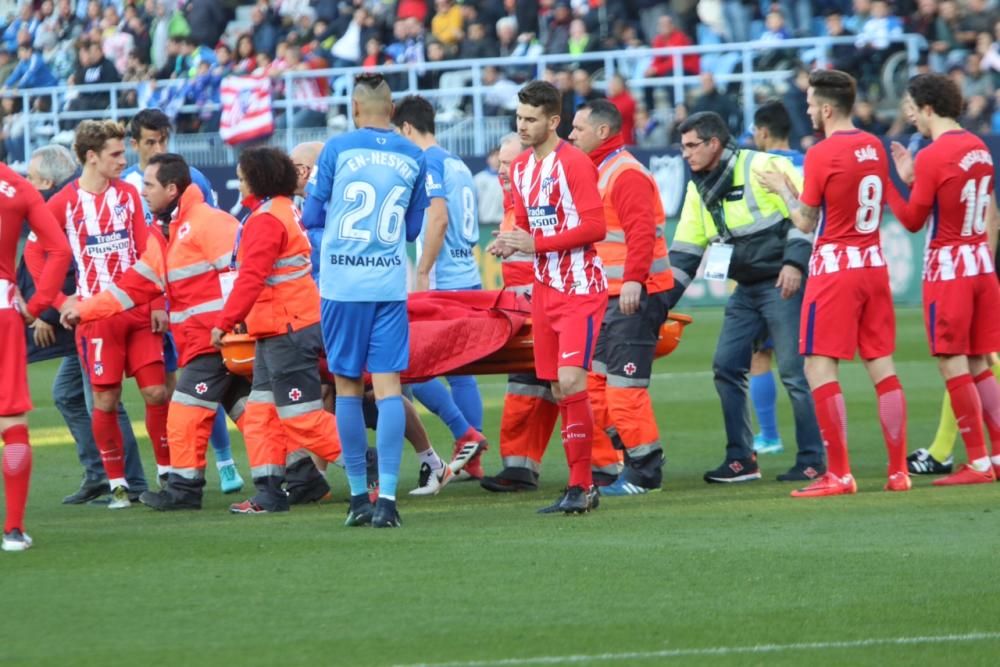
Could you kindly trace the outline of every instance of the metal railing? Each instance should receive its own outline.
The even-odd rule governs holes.
[[[417,93],[437,103],[438,111],[453,111],[456,118],[450,121],[440,117],[437,128],[441,144],[459,154],[483,154],[511,129],[510,117],[488,115],[486,101],[493,89],[481,83],[484,69],[490,67],[520,74],[522,78],[543,78],[547,70],[579,65],[594,72],[594,87],[603,90],[609,77],[621,72],[634,91],[665,89],[671,91],[674,100],[683,100],[687,90],[699,84],[699,76],[683,72],[683,57],[693,55],[702,57],[702,70],[712,71],[720,87],[738,86],[745,127],[750,125],[756,106],[755,90],[762,84],[774,88],[787,80],[792,73],[787,62],[757,70],[760,55],[776,51],[800,57],[807,52],[821,69],[830,65],[832,47],[854,43],[855,37],[817,37],[763,43],[757,42],[694,45],[686,47],[642,48],[580,54],[543,54],[536,57],[495,58],[381,66],[374,68],[398,85],[394,98]],[[147,88],[166,90],[187,85],[187,80],[48,87],[14,91],[22,98],[24,109],[31,109],[25,127],[26,156],[44,135],[83,119],[126,119],[139,111]],[[372,70],[355,67],[287,72],[280,77],[287,92],[292,90],[295,79],[325,79],[330,83],[328,96],[316,100],[343,111],[342,129],[349,129],[350,97],[355,74]],[[235,161],[235,151],[223,144],[216,133],[175,135],[173,149],[187,155],[192,162],[202,164],[199,159]],[[293,114],[285,112],[286,128],[277,131],[270,141],[290,150],[298,141],[327,138],[332,133],[330,128],[296,128]],[[911,75],[915,70],[921,50],[926,49],[926,40],[920,35],[906,34],[889,39],[902,47]],[[97,110],[72,109],[71,100],[87,95],[108,95],[108,108]],[[646,67],[654,57],[670,57],[672,65],[668,76],[646,77]],[[177,113],[219,112],[218,103],[200,105],[184,104],[176,108]],[[296,99],[275,99],[272,106],[277,113],[298,110]],[[441,73],[437,89],[420,88],[421,78],[433,72]],[[465,99],[471,99],[471,116],[457,111]],[[124,103],[134,92],[137,104]]]

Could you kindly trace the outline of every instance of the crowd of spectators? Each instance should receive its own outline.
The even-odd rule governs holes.
[[[284,72],[347,66],[411,65],[417,68],[420,89],[459,90],[472,84],[470,72],[427,69],[424,63],[457,59],[565,54],[578,57],[545,74],[567,94],[566,113],[602,90],[615,98],[639,144],[669,141],[677,123],[694,110],[715,110],[728,119],[735,133],[745,130],[735,88],[726,86],[696,54],[683,57],[681,69],[699,83],[688,88],[684,99],[675,99],[670,85],[645,85],[648,79],[673,75],[672,57],[622,59],[617,65],[618,77],[594,76],[605,62],[582,57],[596,51],[758,40],[768,46],[756,56],[761,66],[813,67],[816,51],[780,48],[788,38],[825,34],[854,37],[853,42],[832,48],[832,65],[857,75],[871,119],[877,127],[881,67],[902,46],[891,39],[906,32],[923,35],[928,45],[921,66],[955,76],[967,97],[967,120],[976,131],[1000,131],[1000,24],[996,0],[537,0],[261,0],[254,3],[235,0],[22,0],[11,15],[0,18],[0,120],[6,153],[15,160],[23,159],[14,140],[25,122],[20,91],[46,86],[62,86],[69,92],[56,100],[67,111],[105,109],[112,101],[107,93],[74,91],[77,84],[136,82],[118,97],[121,106],[158,105],[176,118],[180,132],[217,130],[220,82],[230,73],[272,78],[274,96],[296,100],[295,126],[322,126],[345,109],[331,109],[323,98],[339,88],[337,78],[295,79],[286,90]],[[489,114],[512,114],[513,90],[536,73],[534,66],[512,65],[484,68],[481,83],[489,88],[483,101]],[[459,115],[469,110],[468,95],[442,95],[435,100],[443,114]],[[44,111],[52,98],[39,94],[28,103]],[[166,79],[178,80],[174,87],[151,83]]]

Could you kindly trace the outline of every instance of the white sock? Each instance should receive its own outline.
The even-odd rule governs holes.
[[[234,459],[228,459],[226,460],[218,460],[216,463],[217,469],[220,470],[229,465],[234,465]]]
[[[385,499],[390,501],[395,502],[396,498],[395,496],[383,495],[385,494],[380,494],[378,499]]]
[[[993,455],[995,456],[991,456],[991,462],[995,465],[1000,465],[1000,455]]]
[[[110,478],[109,481],[109,485],[112,490],[119,487],[129,488],[127,483],[124,478]]]
[[[418,460],[422,463],[427,463],[432,470],[439,470],[444,467],[444,463],[432,447],[431,447],[426,450],[418,453]]]
[[[972,468],[979,472],[985,472],[991,469],[991,461],[990,457],[983,457],[978,459],[977,459],[971,463]]]
[[[171,473],[172,471],[172,467],[168,465],[168,466],[157,464],[157,475],[160,476]]]

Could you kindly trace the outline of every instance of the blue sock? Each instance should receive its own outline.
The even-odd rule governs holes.
[[[463,436],[469,430],[470,424],[457,405],[451,393],[445,385],[436,378],[427,382],[411,385],[415,397],[430,411],[441,419],[449,429],[456,440]]]
[[[367,494],[366,454],[367,446],[367,437],[365,429],[361,397],[345,396],[337,396],[335,404],[337,429],[341,442],[346,472],[352,496]]]
[[[773,372],[769,371],[758,375],[751,375],[749,381],[750,394],[755,413],[761,429],[761,433],[764,438],[771,441],[777,440],[779,436],[776,418],[776,401],[777,393]]]
[[[476,380],[474,376],[448,376],[447,379],[451,389],[453,400],[470,425],[482,432],[483,420],[483,404]]]
[[[225,410],[220,405],[216,414],[210,439],[211,446],[215,452],[217,461],[228,461],[232,460],[232,455],[230,438]]]
[[[395,498],[403,449],[403,443],[405,427],[405,416],[402,398],[398,396],[390,396],[377,401],[378,413],[378,419],[376,433],[376,445],[378,452],[378,458],[380,497],[386,497]]]

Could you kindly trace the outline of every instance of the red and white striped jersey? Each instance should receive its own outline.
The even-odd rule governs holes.
[[[148,231],[139,194],[133,186],[119,179],[113,179],[102,193],[96,194],[82,190],[77,179],[72,181],[49,200],[49,208],[67,235],[77,266],[77,295],[86,299],[108,288],[129,268],[134,264],[145,249]]]
[[[524,151],[511,165],[512,193],[517,226],[532,233],[535,243],[534,271],[536,281],[563,293],[583,295],[607,291],[606,275],[593,243],[604,239],[606,230],[596,168],[586,153],[561,140],[552,152],[539,161],[531,149]]]

